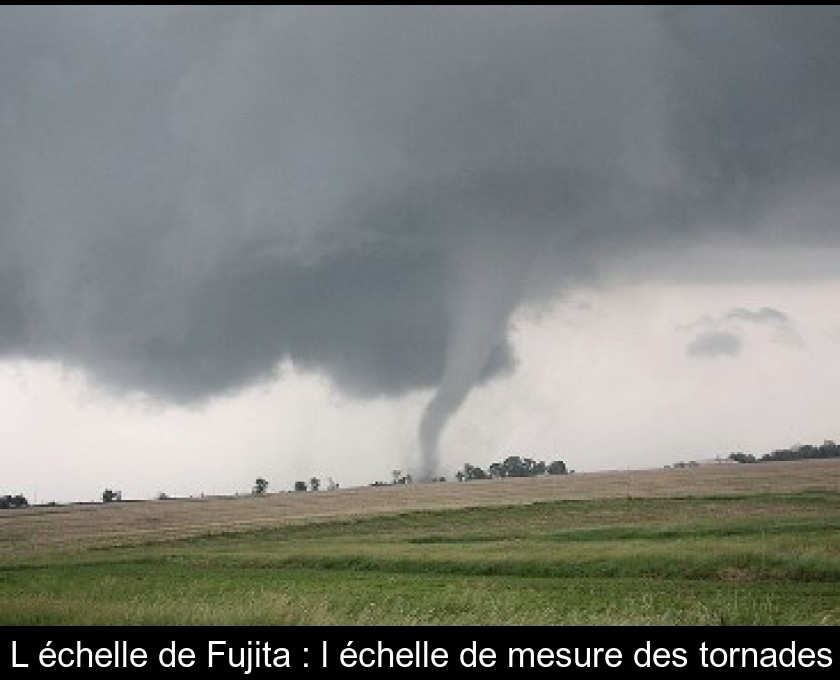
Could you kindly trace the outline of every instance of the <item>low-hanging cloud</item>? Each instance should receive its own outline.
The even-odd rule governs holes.
[[[804,342],[797,331],[795,322],[786,313],[774,308],[765,307],[757,310],[738,308],[731,310],[724,317],[723,322],[736,326],[750,325],[763,327],[769,330],[773,341],[793,346],[803,346]]]
[[[736,357],[741,353],[742,345],[742,341],[740,337],[734,333],[723,331],[714,331],[701,333],[691,341],[687,348],[687,352],[690,357],[697,358]]]
[[[779,250],[795,245],[836,248],[840,239],[835,218],[840,148],[840,11],[836,8],[630,8],[330,8],[27,8],[0,11],[0,357],[48,357],[80,366],[104,384],[182,402],[196,401],[263,379],[284,359],[329,375],[340,389],[363,396],[439,387],[422,421],[423,474],[434,474],[441,430],[475,383],[514,366],[505,330],[515,307],[619,267],[626,256],[677,257],[697,244],[744,243]],[[775,218],[782,209],[796,216],[796,230]]]
[[[695,335],[687,347],[687,355],[693,358],[733,357],[741,355],[744,337],[749,334],[754,335],[756,330],[761,331],[764,336],[772,342],[795,347],[801,347],[805,344],[797,330],[795,322],[789,315],[775,308],[765,307],[756,310],[738,307],[731,309],[721,315],[715,316],[706,315],[681,329]]]

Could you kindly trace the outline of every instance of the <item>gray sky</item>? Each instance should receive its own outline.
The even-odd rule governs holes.
[[[677,459],[840,437],[829,381],[840,377],[840,225],[840,69],[840,11],[836,8],[258,8],[0,8],[0,449],[3,489],[58,500],[95,497],[106,484],[136,495],[246,490],[259,474],[281,487],[314,474],[352,485],[386,477],[394,466],[431,474],[516,453],[565,459],[576,469],[657,465]]]

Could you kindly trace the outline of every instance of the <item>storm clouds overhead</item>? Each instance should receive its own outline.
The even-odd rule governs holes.
[[[584,287],[606,282],[796,281],[840,277],[840,11],[836,8],[166,8],[61,8],[0,9],[0,358],[53,360],[80,370],[115,394],[143,393],[167,403],[194,404],[275,378],[281,361],[325,378],[344,395],[367,400],[433,390],[420,427],[421,475],[437,473],[440,433],[476,384],[516,371],[510,319],[522,306],[556,302]],[[739,356],[744,328],[762,327],[785,343],[800,341],[792,320],[774,307],[718,309],[687,347],[690,357]],[[746,250],[759,255],[733,265],[732,254]]]

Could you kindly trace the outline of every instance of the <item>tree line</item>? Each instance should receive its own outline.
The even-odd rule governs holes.
[[[491,463],[486,470],[478,466],[466,463],[461,471],[456,474],[456,480],[465,481],[498,478],[533,477],[547,475],[562,475],[571,474],[563,460],[556,460],[548,463],[527,457],[513,455],[507,457],[504,461]]]
[[[499,462],[492,463],[485,469],[467,462],[454,476],[460,482],[496,478],[533,477],[547,475],[564,475],[573,473],[563,460],[556,460],[548,463],[544,461],[516,455],[512,455]],[[751,463],[840,458],[840,445],[831,440],[827,440],[821,445],[797,445],[784,449],[778,449],[758,457],[752,454],[737,452],[730,453],[728,459],[738,463]],[[15,495],[0,495],[0,509],[28,508],[29,502],[23,494]],[[293,486],[294,492],[319,491],[322,487],[321,480],[315,476],[306,481],[296,481]],[[270,482],[260,476],[252,488],[252,495],[265,495]],[[102,502],[107,503],[123,500],[121,492],[106,488],[102,495]],[[392,470],[392,484],[409,484],[413,481],[410,474],[403,475],[400,470]],[[336,490],[340,486],[328,477],[326,490]],[[168,500],[169,496],[163,493],[157,497],[161,500]],[[389,484],[383,482],[376,482],[370,486],[384,486]],[[677,466],[693,466],[697,463],[677,464]],[[443,476],[432,480],[439,482],[446,481]]]
[[[739,463],[749,463],[804,460],[809,459],[819,459],[840,458],[840,445],[831,440],[827,440],[821,445],[798,445],[785,449],[779,449],[759,457],[752,454],[745,454],[741,452],[734,452],[729,455],[729,459]]]

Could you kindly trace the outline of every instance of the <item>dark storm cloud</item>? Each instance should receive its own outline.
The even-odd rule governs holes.
[[[694,245],[733,241],[775,249],[796,245],[836,247],[837,170],[840,165],[840,9],[815,9],[325,8],[187,9],[109,8],[0,9],[0,355],[55,358],[83,367],[104,383],[189,402],[261,379],[282,359],[330,375],[341,388],[360,395],[399,393],[414,388],[442,385],[427,417],[428,449],[476,380],[512,366],[505,326],[516,306],[620,266],[632,253],[678,259]]]
[[[753,208],[762,208],[777,190],[784,201],[791,189],[825,181],[836,174],[840,148],[837,121],[840,114],[840,73],[836,67],[840,11],[790,7],[734,9],[722,7],[672,12],[667,20],[674,40],[675,74],[686,76],[673,80],[670,92],[674,110],[671,143],[680,163],[702,182],[702,187],[723,199],[722,206],[737,216],[749,215]]]

